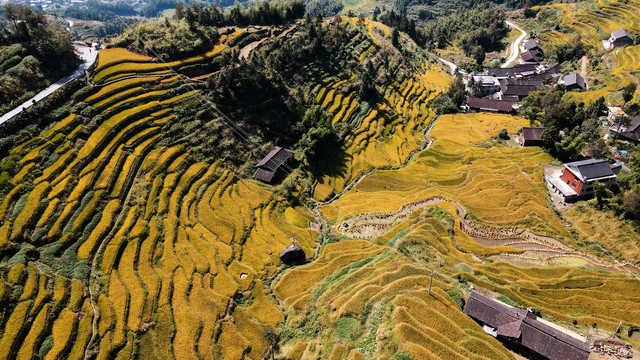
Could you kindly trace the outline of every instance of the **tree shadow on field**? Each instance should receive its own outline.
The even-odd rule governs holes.
[[[344,177],[347,173],[347,164],[351,159],[351,155],[346,153],[343,146],[338,146],[337,148],[327,151],[313,168],[312,172],[315,178],[320,181],[324,176],[333,177]]]

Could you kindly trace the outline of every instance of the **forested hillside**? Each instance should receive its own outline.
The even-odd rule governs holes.
[[[5,4],[3,8],[4,18],[11,24],[0,32],[0,113],[4,113],[27,100],[40,90],[44,89],[50,83],[59,79],[76,67],[79,61],[74,53],[71,35],[58,25],[49,23],[43,14],[33,12],[29,7],[21,5]]]

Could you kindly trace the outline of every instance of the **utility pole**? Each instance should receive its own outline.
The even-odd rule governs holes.
[[[616,330],[612,336],[612,338],[615,338],[616,334],[619,332],[621,325],[622,327],[622,322],[621,320]]]

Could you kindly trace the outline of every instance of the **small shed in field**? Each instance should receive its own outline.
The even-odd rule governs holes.
[[[255,166],[256,170],[253,176],[256,179],[266,183],[271,183],[273,179],[284,164],[285,165],[294,155],[294,151],[279,147],[275,147]]]
[[[542,140],[541,138],[546,128],[544,127],[523,127],[520,132],[519,137],[519,141],[522,147],[529,146],[542,146]]]

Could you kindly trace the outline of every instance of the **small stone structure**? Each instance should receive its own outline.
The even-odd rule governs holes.
[[[285,248],[279,255],[280,259],[284,264],[291,265],[299,264],[305,262],[306,258],[305,254],[301,247],[297,243],[293,243]]]

